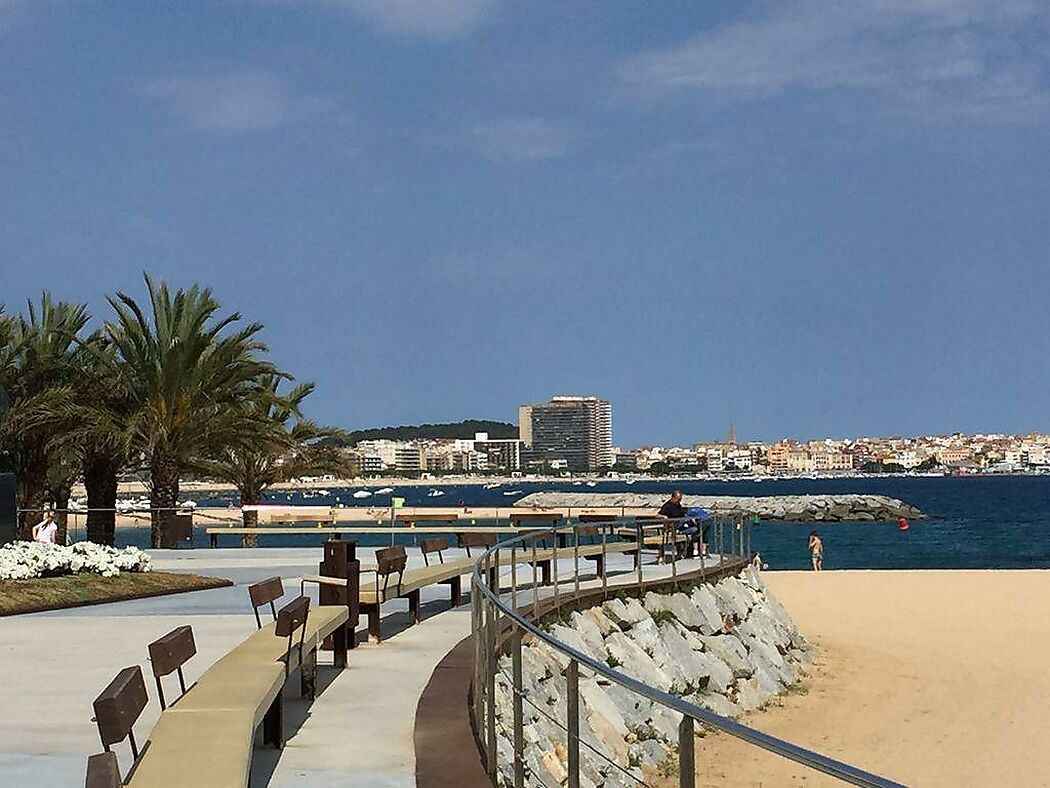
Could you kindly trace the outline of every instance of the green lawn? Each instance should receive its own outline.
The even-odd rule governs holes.
[[[0,581],[0,616],[10,615],[170,594],[232,585],[231,580],[188,574],[152,571],[144,573],[124,573],[109,579],[93,573],[85,573],[38,579]]]

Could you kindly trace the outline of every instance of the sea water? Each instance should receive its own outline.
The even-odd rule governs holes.
[[[406,498],[406,506],[509,507],[519,496],[504,496],[505,491],[623,492],[668,494],[673,489],[700,495],[880,494],[898,498],[923,510],[929,519],[911,521],[910,531],[899,532],[896,522],[824,523],[761,522],[752,530],[752,546],[772,569],[803,569],[809,567],[808,534],[817,529],[825,545],[825,568],[1050,568],[1050,477],[1018,476],[980,476],[976,477],[901,477],[716,481],[702,480],[655,481],[639,480],[628,486],[621,480],[600,481],[593,487],[574,486],[571,482],[532,483],[520,480],[490,490],[479,485],[416,485],[396,488],[393,495]],[[329,489],[326,496],[281,492],[268,494],[266,502],[308,505],[389,506],[389,495],[354,500],[351,489]],[[324,536],[261,536],[260,546],[318,546]],[[149,534],[147,527],[120,527],[117,532],[118,545],[148,546]],[[236,501],[235,494],[213,498],[196,497],[199,506],[225,506]],[[362,545],[390,544],[390,536],[352,536]],[[198,547],[207,546],[206,524],[199,519],[193,540]],[[220,547],[240,546],[240,537],[220,537]],[[442,489],[446,494],[436,498],[428,495],[430,489]],[[412,536],[398,537],[397,542],[412,544]],[[386,486],[380,480],[371,489]]]

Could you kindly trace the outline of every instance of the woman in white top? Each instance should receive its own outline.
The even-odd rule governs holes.
[[[45,514],[44,519],[32,528],[32,537],[35,542],[46,543],[54,543],[58,528],[55,518],[55,514],[53,510],[48,510]]]

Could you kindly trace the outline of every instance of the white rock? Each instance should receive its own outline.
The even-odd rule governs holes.
[[[625,630],[630,628],[634,622],[630,621],[630,615],[623,600],[613,598],[604,602],[601,609],[604,615],[615,625],[621,630]]]
[[[574,612],[571,617],[572,626],[580,635],[588,647],[587,653],[591,655],[600,655],[599,659],[604,659],[605,650],[604,645],[604,634],[594,617],[580,612]]]
[[[709,587],[705,585],[696,587],[692,592],[690,598],[701,617],[700,631],[705,634],[713,634],[723,630],[723,619],[715,596]]]
[[[703,652],[694,652],[704,663],[704,670],[708,675],[708,682],[705,688],[709,691],[725,694],[733,684],[733,673],[726,663],[711,654]]]
[[[706,709],[722,716],[731,718],[737,716],[741,710],[739,706],[724,695],[718,693],[705,691],[696,693],[689,698],[690,701]]]
[[[672,684],[672,680],[635,641],[623,633],[614,633],[607,638],[605,642],[609,655],[619,663],[619,670],[644,683],[663,691],[669,691]]]
[[[702,636],[700,639],[706,651],[724,662],[730,668],[735,678],[746,678],[752,674],[753,668],[748,660],[748,652],[745,646],[735,634],[713,636]]]
[[[628,621],[632,626],[650,618],[650,614],[645,609],[639,600],[633,597],[627,597],[624,603],[626,612],[628,617]]]
[[[761,689],[758,678],[752,678],[738,681],[736,688],[736,702],[743,711],[751,711],[759,708],[764,705],[769,695]]]
[[[625,718],[608,692],[593,679],[579,681],[579,691],[585,707],[590,713],[602,716],[621,738],[628,734],[628,728]]]
[[[619,626],[614,623],[604,614],[601,607],[593,607],[583,612],[583,616],[593,618],[603,637],[607,636],[613,632],[620,630]]]

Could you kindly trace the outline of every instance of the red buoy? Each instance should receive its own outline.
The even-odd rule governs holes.
[[[898,527],[900,531],[905,531],[909,530],[910,526],[908,520],[904,517],[900,517],[898,521]]]

